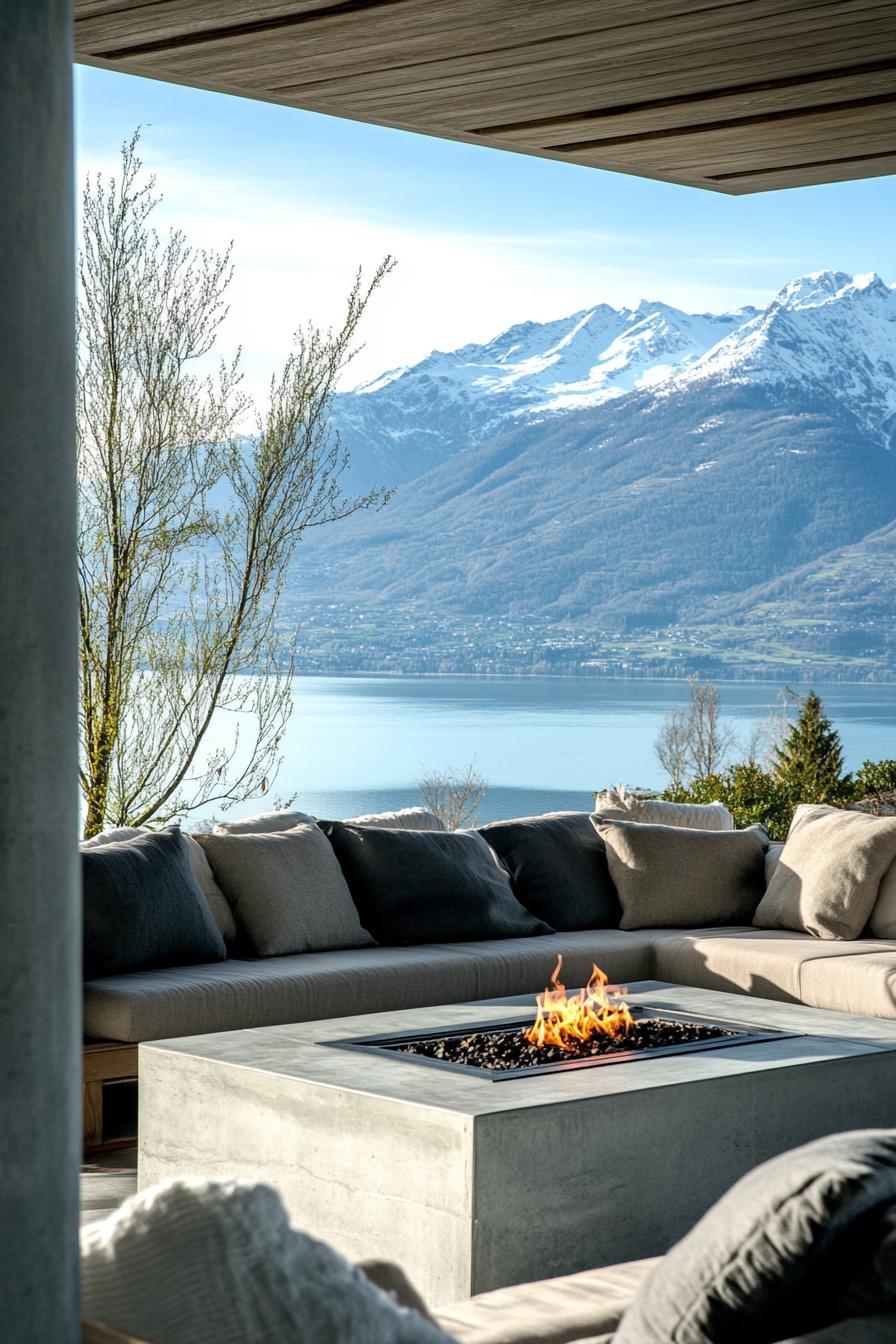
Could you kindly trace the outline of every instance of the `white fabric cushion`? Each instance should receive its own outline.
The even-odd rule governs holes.
[[[88,1225],[81,1234],[82,1316],[156,1344],[354,1344],[451,1344],[447,1335],[417,1312],[400,1307],[353,1266],[325,1244],[290,1227],[280,1196],[270,1187],[242,1181],[167,1181],[130,1198],[106,1220]]]
[[[216,882],[204,852],[193,836],[183,832],[192,873],[205,897],[214,920],[226,942],[233,942],[236,937],[236,927],[233,913],[223,892]],[[107,830],[81,842],[80,848],[88,849],[131,839],[141,834],[150,832],[151,828],[126,826]]]
[[[273,833],[287,830],[304,823],[313,823],[316,819],[309,814],[295,810],[275,810],[247,818],[215,822],[213,828],[213,835],[232,835],[262,833]]]
[[[115,843],[131,839],[141,834],[147,833],[150,828],[144,827],[132,827],[124,826],[101,832],[86,840],[81,841],[79,847],[83,850],[102,846],[111,843]]]
[[[734,817],[720,801],[707,804],[676,803],[660,799],[642,799],[622,788],[606,790],[594,795],[594,812],[608,819],[707,830],[729,831],[734,829]]]
[[[361,816],[344,820],[343,824],[352,825],[367,825],[387,829],[436,830],[442,831],[446,829],[439,817],[427,809],[411,807],[394,811]]]

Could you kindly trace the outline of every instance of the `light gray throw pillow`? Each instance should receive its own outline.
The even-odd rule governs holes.
[[[796,810],[782,854],[766,893],[754,916],[756,927],[804,931],[820,939],[857,939],[866,927],[878,897],[881,881],[896,857],[896,817],[882,818],[823,805],[802,805]]]
[[[351,894],[330,844],[316,824],[303,824],[287,831],[238,835],[205,835],[197,837],[242,929],[260,957],[374,945],[371,936],[362,928]]]
[[[882,878],[878,894],[869,922],[869,932],[873,937],[891,940],[896,939],[896,860],[894,860]]]
[[[609,819],[596,815],[591,821],[606,846],[609,871],[623,910],[620,926],[623,930],[657,927],[700,927],[749,924],[765,890],[764,861],[769,837],[762,826],[753,826],[741,831],[700,830]]]

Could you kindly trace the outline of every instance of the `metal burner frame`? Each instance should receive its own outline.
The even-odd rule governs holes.
[[[434,1058],[421,1054],[402,1053],[398,1047],[426,1040],[456,1037],[462,1039],[477,1032],[492,1033],[523,1028],[532,1025],[533,1015],[504,1020],[472,1022],[411,1032],[403,1031],[328,1041],[324,1043],[339,1049],[352,1050],[450,1071],[496,1082],[580,1069],[650,1060],[673,1055],[706,1051],[798,1037],[805,1033],[772,1029],[744,1021],[719,1019],[642,1004],[628,1006],[635,1020],[651,1018],[675,1024],[711,1026],[729,1033],[712,1039],[661,1047],[615,1052],[605,1055],[574,1058],[504,1070],[496,1070]]]

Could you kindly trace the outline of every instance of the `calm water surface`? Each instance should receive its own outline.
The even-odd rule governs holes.
[[[358,676],[295,678],[295,708],[284,742],[285,760],[273,792],[279,795],[297,794],[296,804],[319,816],[341,816],[419,802],[415,781],[427,771],[476,765],[491,787],[479,813],[481,821],[560,808],[586,808],[592,791],[623,781],[631,786],[661,787],[665,781],[652,749],[666,711],[689,700],[686,682],[562,678]],[[896,758],[896,686],[814,685],[843,739],[847,770],[856,768],[865,759]],[[719,684],[723,713],[741,739],[746,742],[754,723],[780,707],[778,684]],[[257,802],[233,809],[228,816],[247,815],[261,809]]]

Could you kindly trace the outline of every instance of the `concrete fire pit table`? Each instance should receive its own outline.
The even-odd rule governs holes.
[[[494,1081],[387,1056],[332,1046],[347,1039],[525,1017],[534,1004],[529,996],[167,1040],[140,1046],[139,1186],[176,1176],[241,1177],[268,1182],[280,1191],[296,1225],[327,1241],[354,1260],[381,1256],[399,1261],[429,1302],[442,1303],[505,1285],[662,1253],[744,1172],[778,1152],[835,1130],[896,1124],[896,1023],[645,980],[629,987],[628,1002],[801,1035],[590,1068]]]

